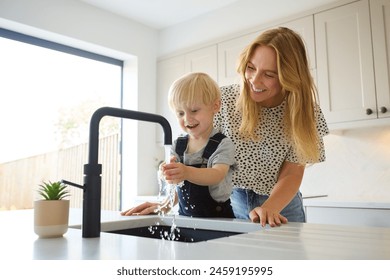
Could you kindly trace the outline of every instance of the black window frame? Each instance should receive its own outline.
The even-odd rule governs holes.
[[[58,43],[43,39],[17,32],[2,28],[0,28],[0,36],[9,39],[42,47],[62,52],[78,56],[103,62],[121,67],[123,73],[123,68],[124,62],[121,60],[107,56],[98,54],[73,47]]]

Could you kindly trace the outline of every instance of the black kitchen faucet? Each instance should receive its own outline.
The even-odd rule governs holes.
[[[170,123],[161,115],[110,107],[102,107],[94,112],[91,118],[90,124],[89,147],[89,152],[88,163],[84,165],[84,185],[82,186],[68,181],[62,180],[65,183],[83,189],[83,212],[82,233],[82,237],[91,238],[100,236],[101,224],[101,181],[102,165],[98,163],[99,128],[100,120],[105,116],[109,116],[127,119],[158,123],[162,126],[164,133],[164,145],[172,145],[172,133]]]

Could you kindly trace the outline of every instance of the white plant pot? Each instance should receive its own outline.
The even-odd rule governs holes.
[[[34,201],[34,232],[41,238],[47,238],[62,237],[66,233],[68,229],[69,211],[69,200],[41,200],[37,201]]]

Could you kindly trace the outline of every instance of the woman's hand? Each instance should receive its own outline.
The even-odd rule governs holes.
[[[121,213],[122,216],[143,215],[156,214],[158,211],[160,207],[161,209],[160,203],[145,202],[135,207],[129,209],[122,212]]]
[[[268,223],[272,227],[279,226],[288,222],[287,218],[280,214],[280,212],[285,206],[289,204],[298,191],[303,177],[305,166],[300,164],[285,161],[281,168],[278,180],[271,192],[270,197],[260,206],[253,209],[249,214],[250,219],[254,222],[259,222],[264,227]]]
[[[280,226],[281,224],[285,224],[288,222],[287,218],[282,215],[277,211],[267,207],[263,205],[255,208],[249,213],[249,216],[252,222],[260,223],[263,227],[268,223],[271,227]]]

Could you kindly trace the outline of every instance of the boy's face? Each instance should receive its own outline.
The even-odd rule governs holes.
[[[211,104],[206,105],[201,102],[196,102],[188,106],[187,104],[183,103],[176,107],[176,117],[180,126],[184,132],[188,133],[191,137],[198,138],[208,138],[213,128],[213,122],[214,114],[218,112],[220,107],[220,101],[218,100]]]

